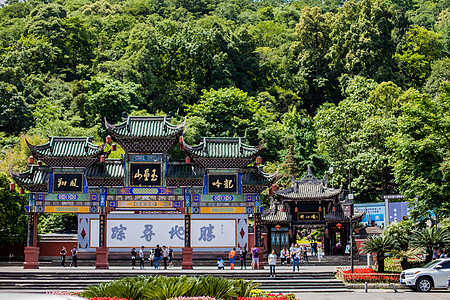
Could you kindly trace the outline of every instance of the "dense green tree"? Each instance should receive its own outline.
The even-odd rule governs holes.
[[[442,42],[439,35],[434,32],[418,26],[413,26],[405,35],[400,52],[395,54],[394,56],[399,63],[399,67],[410,86],[417,88],[420,88],[429,75],[430,75],[432,63],[440,58],[442,54]]]
[[[85,104],[85,110],[89,119],[90,124],[94,125],[102,122],[105,118],[113,124],[121,121],[123,112],[128,113],[141,107],[143,103],[143,100],[140,95],[139,92],[140,87],[132,82],[127,83],[123,83],[117,80],[114,80],[105,76],[98,76],[91,79],[87,84],[89,92],[88,100]]]
[[[17,91],[16,87],[8,83],[0,82],[0,130],[4,131],[10,134],[16,134],[20,132],[29,128],[31,124],[31,112],[22,95]]]
[[[304,102],[304,106],[310,113],[314,112],[321,103],[328,102],[336,102],[341,99],[337,88],[338,82],[332,75],[329,67],[330,59],[326,56],[329,51],[332,44],[330,36],[332,29],[331,25],[332,17],[332,13],[324,13],[317,7],[305,7],[302,11],[300,19],[295,30],[295,40],[292,44],[291,48],[295,57],[295,62],[298,68],[297,75],[305,81],[304,88],[298,91],[302,96]]]
[[[26,240],[27,232],[27,215],[25,209],[27,202],[26,198],[18,193],[17,191],[10,191],[9,188],[10,180],[4,173],[0,173],[0,247],[5,245],[23,242]]]
[[[205,136],[220,136],[224,137],[241,136],[247,136],[251,144],[259,144],[258,131],[274,118],[260,103],[259,103],[252,97],[250,97],[244,92],[236,88],[224,88],[224,89],[204,91],[198,103],[187,107],[188,117],[199,117],[205,120],[203,124],[204,128],[199,131]],[[199,136],[191,136],[191,139],[198,141]]]
[[[414,231],[411,238],[411,243],[413,246],[425,248],[427,254],[425,259],[425,263],[431,262],[433,255],[433,250],[438,249],[445,249],[450,246],[450,239],[449,228],[435,226],[431,228],[424,228]]]
[[[380,81],[391,80],[395,77],[395,64],[391,56],[396,52],[391,33],[394,27],[394,17],[392,8],[385,0],[370,0],[356,1],[352,0],[345,3],[338,13],[334,15],[331,34],[332,45],[328,54],[331,64],[332,70],[337,73],[346,73],[352,75],[360,75]]]
[[[402,194],[413,203],[415,207],[412,211],[412,216],[423,221],[429,218],[429,210],[434,211],[438,220],[449,214],[450,210],[449,194],[450,190],[448,178],[448,173],[450,146],[449,134],[450,130],[449,116],[450,112],[450,85],[446,83],[437,99],[410,89],[401,98],[402,108],[402,114],[398,117],[396,134],[389,139],[389,145],[392,149],[394,154],[393,161],[395,179]]]

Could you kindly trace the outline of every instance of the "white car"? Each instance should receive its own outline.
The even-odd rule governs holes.
[[[450,275],[450,259],[437,259],[427,264],[421,268],[414,268],[405,270],[401,272],[400,283],[405,285],[413,290],[417,290],[423,292],[428,292],[432,288],[447,288],[447,282]]]

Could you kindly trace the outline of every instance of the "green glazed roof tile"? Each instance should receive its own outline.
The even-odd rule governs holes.
[[[94,138],[90,137],[49,137],[49,141],[45,144],[35,146],[28,143],[29,147],[33,154],[37,154],[37,156],[56,157],[90,157],[94,156],[103,150],[103,147],[97,145],[92,142]]]
[[[201,144],[195,146],[191,146],[184,144],[185,149],[187,151],[195,156],[209,158],[243,158],[250,157],[257,154],[262,148],[262,144],[258,146],[251,146],[246,144],[244,137],[230,138],[213,138],[204,138]]]
[[[120,124],[116,125],[109,124],[105,119],[105,124],[108,130],[113,134],[124,137],[166,137],[175,135],[183,130],[185,125],[185,122],[179,125],[174,125],[170,123],[171,118],[166,116],[150,117],[136,117],[128,116],[124,122]]]
[[[121,159],[108,159],[102,164],[96,164],[86,169],[86,177],[90,177],[111,178],[121,178],[125,176],[124,171],[124,165]]]
[[[49,179],[49,175],[48,168],[45,166],[31,166],[29,170],[25,172],[21,173],[17,173],[10,171],[11,176],[19,183],[26,185],[38,185],[47,183]]]

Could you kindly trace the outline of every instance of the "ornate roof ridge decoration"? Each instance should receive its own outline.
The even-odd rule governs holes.
[[[26,171],[21,173],[14,172],[8,165],[10,175],[13,179],[19,186],[32,192],[48,192],[49,170],[48,166],[27,165],[30,169]]]
[[[265,209],[261,214],[261,218],[264,224],[275,223],[290,223],[292,220],[292,214],[291,214],[289,205],[285,205],[281,202],[277,202],[272,200],[268,209]],[[282,211],[281,207],[284,207],[284,212]]]
[[[106,117],[104,120],[108,132],[117,138],[122,137],[130,137],[153,138],[162,138],[176,136],[185,129],[186,121],[186,117],[182,124],[176,125],[169,122],[173,119],[167,116],[127,116],[122,123],[114,125],[107,122]],[[144,123],[152,123],[150,122],[156,123],[151,126],[143,126],[135,123],[143,123],[146,125],[150,125]],[[162,128],[158,128],[162,126]]]
[[[205,168],[230,168],[241,169],[247,166],[254,160],[261,150],[264,144],[264,140],[259,146],[253,146],[246,144],[245,137],[202,137],[202,141],[200,144],[192,146],[185,143],[184,136],[181,140],[182,146],[187,155],[191,157],[194,162]]]
[[[273,192],[277,195],[283,200],[294,200],[296,201],[301,200],[305,201],[324,200],[332,200],[342,192],[342,187],[335,189],[327,186],[326,179],[322,180],[317,179],[314,175],[310,166],[309,166],[306,174],[301,180],[297,180],[292,177],[291,182],[292,184],[290,188],[285,189]]]
[[[332,206],[335,207],[335,211],[331,210],[324,216],[324,219],[329,222],[332,222],[349,221],[349,217],[346,217],[342,208],[342,205],[339,203]],[[350,219],[355,220],[361,222],[365,215],[365,212],[355,212]]]
[[[241,170],[243,174],[242,177],[242,185],[243,193],[256,193],[260,194],[278,180],[279,168],[273,173],[267,173],[262,171],[262,166],[248,166]]]
[[[127,153],[167,153],[175,146],[178,141],[179,136],[185,134],[186,117],[182,124],[176,125],[169,122],[173,119],[167,116],[148,116],[144,117],[140,116],[129,116],[124,118],[124,122],[116,125],[109,124],[105,118],[105,125],[109,133],[120,145]]]
[[[102,154],[103,155],[108,156],[110,152],[104,152],[105,144],[99,146],[93,143],[93,137],[66,137],[48,136],[49,140],[47,143],[40,145],[33,145],[26,140],[26,142],[33,156],[51,167],[87,167],[97,162]]]

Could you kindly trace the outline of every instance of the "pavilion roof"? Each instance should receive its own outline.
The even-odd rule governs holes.
[[[261,214],[261,219],[264,224],[275,223],[290,223],[292,220],[292,214],[291,214],[289,206],[283,204],[283,203],[279,202],[271,201],[270,206],[269,208],[264,210]],[[284,207],[284,211],[282,211],[283,206]]]
[[[233,168],[240,169],[246,166],[253,161],[262,149],[263,143],[257,146],[251,146],[245,143],[245,137],[203,137],[200,144],[192,146],[185,143],[184,138],[182,141],[182,146],[187,154],[192,157],[194,162],[205,168]]]
[[[273,192],[283,200],[301,200],[305,201],[318,200],[323,200],[332,199],[338,195],[342,192],[342,188],[336,189],[327,186],[326,180],[320,180],[315,177],[312,172],[312,171],[309,165],[306,175],[300,180],[291,179],[292,185],[290,188],[285,189]]]
[[[46,192],[48,189],[49,174],[49,170],[48,166],[43,166],[31,165],[27,171],[20,173],[13,172],[10,168],[10,175],[19,186],[24,188],[33,192]]]
[[[184,129],[186,120],[180,125],[174,125],[170,123],[171,118],[166,116],[148,116],[144,117],[134,116],[129,116],[124,118],[124,122],[116,125],[109,124],[105,118],[105,125],[108,131],[116,138],[123,137],[142,137],[161,138],[174,136],[181,133]]]
[[[47,143],[40,145],[33,145],[27,142],[29,148],[34,156],[38,158],[43,157],[92,157],[97,155],[102,152],[103,152],[104,146],[99,146],[93,143],[93,137],[54,137],[48,136],[49,140]]]

